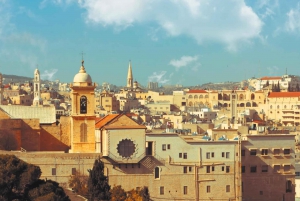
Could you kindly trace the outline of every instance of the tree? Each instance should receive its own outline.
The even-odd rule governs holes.
[[[146,186],[144,186],[139,193],[141,196],[143,201],[151,201],[148,187]]]
[[[27,200],[44,201],[70,201],[69,197],[66,195],[62,187],[60,187],[58,183],[54,181],[48,180],[39,180],[34,183],[28,186],[28,189],[26,193],[25,193]]]
[[[86,196],[88,193],[88,187],[87,189],[88,181],[88,177],[84,175],[80,174],[80,172],[76,171],[75,175],[71,175],[70,179],[69,180],[69,187],[70,187],[77,193],[83,196]]]
[[[103,163],[100,159],[100,158],[95,160],[92,170],[89,170],[88,190],[88,192],[90,196],[90,200],[92,201],[97,200],[97,201],[104,200],[110,200],[111,195],[110,192],[110,185],[108,184],[108,180],[107,176],[104,175],[104,163]]]
[[[37,181],[41,175],[41,171],[39,167],[27,163],[21,160],[13,155],[0,155],[0,195],[1,195],[0,199],[7,200],[22,199],[26,186],[31,184]]]
[[[39,167],[25,162],[13,155],[0,155],[0,201],[20,200],[51,201],[49,200],[62,201],[69,201],[69,197],[65,195],[63,188],[59,187],[57,183],[50,180],[46,181],[39,179],[41,175],[41,171]]]
[[[127,196],[126,192],[124,190],[121,186],[122,185],[117,185],[119,186],[115,186],[110,190],[111,196],[111,201],[125,201]]]

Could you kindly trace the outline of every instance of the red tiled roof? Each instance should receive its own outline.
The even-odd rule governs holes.
[[[100,121],[95,122],[95,128],[99,128],[98,129],[104,126],[118,116],[120,115],[118,114],[110,114],[106,116],[99,120]]]
[[[205,90],[197,89],[193,90],[190,90],[186,93],[209,93]]]
[[[272,77],[264,76],[266,77],[262,77],[261,80],[281,80],[281,77],[277,76]]]
[[[285,97],[300,97],[300,92],[271,92],[268,97],[268,98],[272,98]]]

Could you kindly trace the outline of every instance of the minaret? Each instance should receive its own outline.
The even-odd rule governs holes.
[[[132,89],[133,87],[133,78],[132,71],[131,62],[130,60],[128,70],[127,83],[127,87]]]
[[[34,91],[34,95],[33,106],[36,106],[43,105],[43,102],[40,95],[40,87],[41,83],[40,78],[40,73],[38,69],[37,68],[34,72],[34,79],[33,83]]]
[[[4,104],[3,103],[3,77],[1,73],[0,74],[0,105]]]

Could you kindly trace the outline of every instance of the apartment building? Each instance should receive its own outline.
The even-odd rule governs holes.
[[[243,200],[248,201],[260,200],[285,201],[291,201],[295,200],[295,135],[287,134],[270,134],[264,135],[242,135],[241,152],[242,164],[241,168],[242,176],[242,188]]]

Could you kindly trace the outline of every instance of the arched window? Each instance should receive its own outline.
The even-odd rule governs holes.
[[[87,142],[87,127],[86,123],[81,123],[80,128],[80,142]]]
[[[280,109],[280,107],[281,106],[277,105],[277,109]]]
[[[247,102],[246,105],[246,107],[251,107],[251,103],[249,102]]]
[[[270,109],[272,109],[272,105],[270,105]]]
[[[80,99],[80,114],[86,114],[87,112],[87,97],[85,96],[81,96]]]
[[[229,105],[226,103],[224,103],[223,107],[227,107]]]
[[[202,99],[203,97],[203,95],[200,95],[199,98]]]
[[[243,102],[242,104],[241,102],[240,107],[244,107],[245,106]]]
[[[188,98],[193,98],[193,96],[191,95],[189,95]]]
[[[223,99],[222,94],[218,94],[218,100],[222,100]]]
[[[194,95],[194,99],[197,99],[199,97],[196,95]]]
[[[159,167],[155,167],[155,179],[159,179],[160,177],[160,168]]]
[[[255,96],[252,92],[251,96],[251,100],[254,100],[255,98]]]
[[[243,94],[240,94],[239,97],[240,100],[243,100],[244,96],[243,98]]]
[[[208,95],[205,95],[205,98],[208,98]]]
[[[193,104],[190,100],[189,105],[189,106],[193,106]]]
[[[286,107],[288,106],[284,105],[284,109],[288,108]]]

